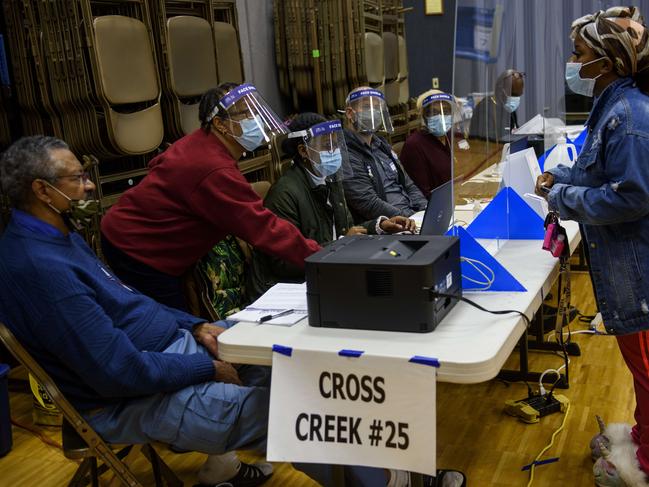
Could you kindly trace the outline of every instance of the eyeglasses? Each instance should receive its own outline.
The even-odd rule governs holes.
[[[77,174],[63,175],[58,176],[54,179],[64,179],[62,178],[75,179],[75,177],[78,181],[78,184],[86,184],[90,181],[90,177],[88,172],[82,172]]]

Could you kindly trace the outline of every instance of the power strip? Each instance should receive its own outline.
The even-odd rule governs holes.
[[[564,412],[569,404],[569,400],[565,396],[558,394],[548,395],[540,395],[536,394],[520,400],[509,400],[505,402],[505,413],[518,417],[524,422],[529,423],[535,423],[539,422],[540,418],[549,414],[556,412]]]

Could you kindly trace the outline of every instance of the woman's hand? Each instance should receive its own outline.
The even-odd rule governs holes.
[[[540,196],[546,198],[550,190],[554,183],[554,177],[551,173],[545,172],[538,177],[536,182],[535,193]]]

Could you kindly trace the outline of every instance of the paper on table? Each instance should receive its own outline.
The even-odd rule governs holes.
[[[269,310],[246,309],[228,316],[228,320],[252,322],[260,322],[261,318],[273,313]],[[297,310],[286,315],[278,317],[274,319],[266,321],[262,324],[281,325],[292,325],[302,320],[307,316],[307,312],[303,310]]]
[[[287,283],[278,283],[272,287],[258,299],[245,309],[250,310],[271,310],[280,311],[288,309],[303,311],[307,311],[306,292],[306,283],[297,284]]]
[[[306,284],[278,283],[270,289],[256,301],[242,311],[230,315],[228,319],[238,321],[259,322],[262,317],[291,309],[293,312],[265,322],[264,324],[281,325],[292,325],[304,319],[307,315],[306,292]]]

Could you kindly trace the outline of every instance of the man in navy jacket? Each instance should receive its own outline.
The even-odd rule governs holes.
[[[234,485],[259,485],[273,472],[270,464],[246,465],[237,460],[234,450],[241,448],[264,448],[268,421],[269,377],[267,369],[258,367],[235,367],[218,359],[217,338],[224,328],[160,304],[121,283],[95,255],[73,228],[79,228],[96,207],[88,197],[95,189],[78,160],[63,141],[52,137],[34,136],[20,139],[8,149],[0,160],[0,182],[13,207],[11,220],[0,240],[0,318],[54,380],[65,395],[106,441],[116,443],[166,442],[179,449],[201,451],[211,455],[199,474],[200,482],[212,484],[227,481]]]

